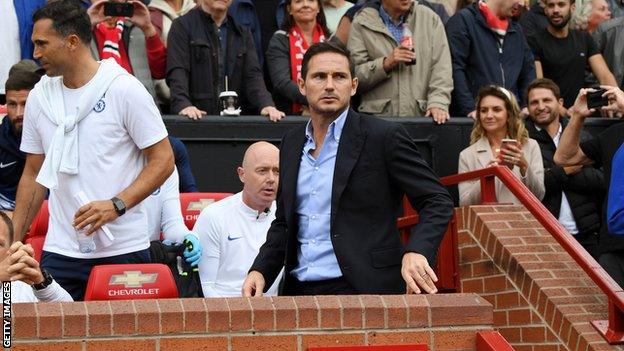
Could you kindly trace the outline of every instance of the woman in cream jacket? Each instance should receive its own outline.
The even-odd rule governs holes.
[[[543,163],[539,146],[537,142],[529,137],[520,117],[520,109],[514,96],[504,88],[492,85],[482,88],[477,96],[476,118],[473,130],[471,134],[471,145],[460,153],[458,171],[462,173],[498,165],[503,163],[508,165],[516,177],[521,180],[536,197],[541,200],[545,192]],[[478,181],[463,182],[459,184],[460,206],[466,205],[479,204],[481,200],[480,182]],[[498,202],[519,204],[518,200],[504,184],[496,178],[495,185]],[[516,139],[517,144],[506,144],[503,148],[502,139]]]

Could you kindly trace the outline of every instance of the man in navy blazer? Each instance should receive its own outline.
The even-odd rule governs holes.
[[[452,199],[437,177],[421,157],[403,126],[374,117],[360,115],[349,108],[349,102],[358,87],[348,50],[338,44],[325,42],[310,46],[303,59],[299,89],[309,102],[311,118],[307,125],[288,132],[282,140],[280,155],[280,183],[278,188],[276,217],[243,285],[243,296],[260,296],[274,281],[284,265],[286,277],[281,294],[286,295],[357,294],[388,294],[437,292],[434,283],[437,279],[431,267],[435,262],[437,250],[453,211]],[[419,214],[420,220],[406,246],[402,245],[396,225],[404,193]]]

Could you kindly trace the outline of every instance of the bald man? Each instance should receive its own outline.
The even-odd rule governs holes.
[[[240,296],[243,282],[261,246],[265,242],[268,229],[275,216],[275,201],[279,178],[279,150],[272,144],[265,142],[258,142],[253,144],[246,150],[242,164],[237,170],[239,178],[243,184],[243,191],[205,208],[201,213],[192,231],[199,236],[203,249],[202,258],[199,265],[199,271],[204,297],[217,297]],[[276,295],[281,273],[276,282],[268,291],[268,295]]]

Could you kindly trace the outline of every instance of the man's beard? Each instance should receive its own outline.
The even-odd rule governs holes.
[[[557,29],[561,29],[565,27],[569,22],[571,18],[571,14],[568,14],[568,16],[564,17],[562,21],[561,22],[557,24],[552,22],[550,18],[547,18],[550,25]]]

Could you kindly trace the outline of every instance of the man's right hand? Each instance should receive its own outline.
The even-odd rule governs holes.
[[[568,112],[571,118],[572,117],[580,118],[584,119],[592,114],[596,109],[587,109],[587,94],[590,89],[580,89],[579,93],[577,97],[573,106],[568,109]]]
[[[476,110],[474,110],[470,112],[467,117],[472,118],[470,119],[476,120],[477,117]]]
[[[262,297],[263,293],[266,282],[263,276],[260,272],[256,271],[251,271],[247,276],[243,284],[242,291],[242,297]]]
[[[108,0],[96,0],[92,1],[92,5],[87,9],[87,13],[90,19],[91,25],[92,27],[108,19],[108,17],[104,15],[104,5]]]
[[[402,46],[397,46],[399,47],[394,48],[393,52],[384,59],[383,63],[383,67],[386,72],[390,72],[400,63],[409,63],[416,58],[416,54],[409,49]]]
[[[200,110],[194,106],[188,106],[180,111],[178,115],[183,115],[189,117],[190,119],[197,120],[201,119],[203,115],[206,115],[207,113],[206,111]]]

